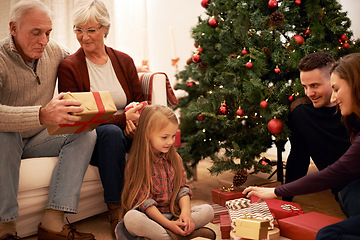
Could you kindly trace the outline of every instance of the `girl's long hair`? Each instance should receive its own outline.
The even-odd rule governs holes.
[[[130,151],[126,166],[124,186],[121,199],[122,204],[120,213],[121,217],[128,211],[142,204],[149,196],[151,189],[152,170],[154,154],[150,142],[150,135],[165,127],[170,123],[178,124],[177,117],[171,109],[167,107],[159,105],[149,105],[142,110],[137,128]],[[167,160],[169,160],[175,171],[174,187],[171,198],[170,205],[171,212],[174,216],[178,216],[178,214],[175,210],[175,200],[181,186],[183,173],[183,166],[173,145],[165,155]],[[141,189],[145,190],[145,197],[139,197],[139,193]]]
[[[357,113],[353,113],[347,116],[343,116],[343,121],[345,126],[350,133],[350,137],[351,143],[360,131],[360,120],[358,115],[360,111],[360,53],[353,53],[348,55],[347,55],[335,62],[331,70],[332,74],[337,74],[339,78],[345,80],[349,85],[352,91],[352,98],[354,102],[359,109]]]

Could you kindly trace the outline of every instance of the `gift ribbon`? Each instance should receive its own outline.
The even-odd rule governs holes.
[[[280,206],[285,210],[286,210],[290,212],[285,216],[288,217],[297,215],[302,214],[305,212],[296,207],[292,205],[288,204],[285,204]]]
[[[232,184],[231,187],[227,188],[224,186],[221,188],[219,189],[224,192],[229,192],[234,191],[234,187]]]
[[[77,122],[73,124],[61,124],[58,126],[63,127],[68,127],[83,126],[76,131],[73,133],[80,133],[84,131],[89,125],[93,123],[97,124],[101,124],[105,122],[107,120],[98,120],[98,118],[105,114],[105,108],[104,106],[99,92],[92,92],[95,102],[97,106],[98,112],[90,121],[86,122]]]

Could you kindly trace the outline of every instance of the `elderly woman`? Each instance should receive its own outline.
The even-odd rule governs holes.
[[[138,102],[143,101],[143,97],[135,65],[131,57],[126,54],[105,45],[104,40],[109,33],[110,25],[110,17],[107,9],[103,2],[99,0],[80,0],[77,4],[74,10],[73,19],[74,31],[81,46],[77,52],[67,58],[60,64],[58,69],[59,87],[59,92],[71,91],[72,92],[79,92],[110,91],[116,106],[119,111],[114,115],[104,124],[95,129],[98,136],[92,157],[91,164],[98,167],[104,191],[104,197],[109,209],[109,219],[113,230],[118,222],[118,213],[123,185],[123,175],[125,163],[125,155],[130,146],[132,137],[134,133],[139,116],[138,111],[140,106],[136,107],[124,113],[125,106],[131,102]]]

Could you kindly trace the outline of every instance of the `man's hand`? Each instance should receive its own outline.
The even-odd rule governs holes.
[[[247,187],[242,193],[248,197],[252,196],[253,195],[258,196],[260,199],[257,201],[259,202],[263,201],[267,199],[275,198],[277,197],[275,193],[275,188],[260,187],[256,187],[250,186],[251,187]]]
[[[73,99],[62,99],[65,93],[61,93],[55,97],[45,106],[40,108],[39,119],[41,124],[49,124],[53,125],[64,124],[73,124],[76,122],[81,120],[81,117],[70,114],[73,113],[79,113],[85,110],[81,107],[81,103],[77,100]]]

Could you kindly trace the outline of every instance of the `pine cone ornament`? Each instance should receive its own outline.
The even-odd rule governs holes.
[[[273,26],[279,27],[280,26],[284,23],[284,15],[280,12],[275,12],[271,14],[270,19],[270,24]]]
[[[262,51],[269,57],[271,57],[272,54],[270,50],[268,49],[270,48],[264,47],[263,46]]]
[[[235,175],[234,176],[233,181],[233,185],[236,186],[240,186],[246,182],[248,176],[248,172],[246,170],[242,169],[238,169]]]

